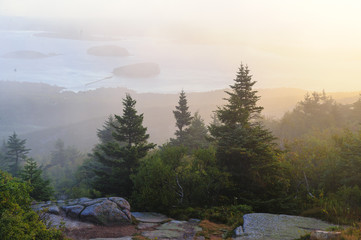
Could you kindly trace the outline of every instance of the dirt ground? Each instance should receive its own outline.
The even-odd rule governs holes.
[[[123,225],[119,226],[95,226],[91,228],[84,229],[66,230],[65,232],[66,236],[74,240],[87,240],[93,238],[113,238],[129,236],[133,235],[133,234],[138,232],[138,231],[135,226],[136,225]]]

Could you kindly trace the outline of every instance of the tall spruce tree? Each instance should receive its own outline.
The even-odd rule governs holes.
[[[203,120],[197,111],[195,113],[188,128],[184,130],[184,143],[183,145],[189,149],[191,151],[204,148],[208,148],[209,146],[208,134],[208,130]]]
[[[257,120],[263,108],[256,105],[259,98],[256,91],[251,88],[256,82],[252,80],[248,67],[242,64],[240,67],[233,85],[231,85],[231,91],[226,91],[229,97],[225,99],[229,102],[223,107],[219,107],[216,113],[220,123],[211,125],[209,129],[217,148],[216,154],[219,165],[231,174],[234,183],[236,187],[233,193],[237,197],[241,196],[250,198],[264,196],[270,193],[277,194],[272,186],[279,182],[278,177],[283,178],[279,174],[278,163],[276,157],[277,150],[273,142],[274,138],[271,133],[260,124]]]
[[[42,176],[42,170],[32,158],[28,158],[27,160],[26,158],[26,163],[20,174],[21,179],[27,182],[28,182],[32,189],[33,190],[29,193],[31,197],[38,201],[48,201],[53,193],[53,190],[48,179],[44,179]]]
[[[143,126],[143,114],[137,114],[137,110],[135,108],[136,101],[132,99],[128,93],[125,99],[123,99],[123,115],[121,116],[115,115],[115,122],[112,126],[114,129],[113,135],[114,141],[99,144],[95,149],[94,155],[96,160],[101,163],[101,167],[97,169],[94,169],[96,176],[93,186],[97,190],[104,194],[115,194],[126,197],[130,196],[133,188],[133,184],[129,177],[134,174],[139,165],[139,160],[145,156],[149,150],[155,147],[156,144],[148,143],[149,134],[146,133],[147,128]]]
[[[99,139],[101,143],[104,143],[114,141],[114,139],[113,132],[115,131],[115,127],[113,126],[118,126],[118,123],[112,115],[110,115],[104,123],[102,127],[103,127],[102,129],[98,129],[97,132],[98,139]]]
[[[27,149],[25,145],[26,143],[26,139],[20,140],[17,135],[14,131],[13,135],[9,136],[7,143],[7,151],[6,158],[10,165],[10,172],[13,176],[17,176],[18,173],[20,169],[20,163],[25,160],[27,152],[28,154],[30,150],[31,149]]]
[[[183,145],[184,141],[184,132],[185,128],[191,124],[192,117],[190,111],[188,111],[189,107],[187,105],[187,101],[186,96],[184,91],[182,90],[179,96],[178,106],[175,107],[176,109],[173,113],[176,120],[176,127],[178,128],[175,133],[176,137],[177,137],[176,141],[177,141],[179,145]]]

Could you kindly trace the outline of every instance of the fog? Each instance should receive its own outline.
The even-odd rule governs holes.
[[[3,46],[0,51],[2,56],[14,51],[34,50],[44,54],[55,53],[60,55],[53,58],[43,59],[34,64],[17,59],[7,59],[2,62],[0,80],[21,81],[39,81],[57,85],[76,91],[93,89],[99,87],[119,86],[133,89],[139,92],[177,92],[182,88],[188,91],[203,91],[226,88],[230,84],[241,61],[249,66],[259,88],[292,87],[310,90],[343,91],[350,91],[361,88],[359,65],[361,45],[361,34],[358,28],[361,22],[361,17],[358,13],[361,3],[354,1],[341,2],[335,1],[211,1],[120,1],[116,0],[100,1],[93,1],[0,0],[0,9],[2,34],[0,40]],[[84,87],[87,83],[109,77],[114,68],[140,62],[151,62],[159,65],[160,71],[159,76],[142,79],[109,78],[95,85]],[[96,61],[85,54],[88,48],[96,46],[110,44],[126,48],[130,53],[130,58],[100,59]],[[57,33],[51,37],[36,36],[40,32]],[[19,72],[19,65],[25,65],[29,68]],[[50,80],[51,74],[58,76],[58,79]],[[17,74],[9,73],[17,68]],[[50,69],[43,71],[48,65]]]
[[[286,111],[290,111],[303,97],[306,91],[351,92],[336,100],[349,104],[356,101],[361,85],[359,68],[361,59],[360,3],[356,1],[339,2],[335,1],[217,1],[162,1],[158,0],[148,1],[143,0],[129,1],[112,0],[102,1],[89,0],[85,1],[13,0],[0,0],[0,81],[6,93],[9,86],[14,97],[14,109],[23,109],[15,114],[6,104],[9,100],[5,95],[0,119],[1,129],[0,137],[5,139],[14,131],[29,139],[30,144],[40,130],[42,136],[51,135],[46,143],[51,146],[58,137],[68,141],[73,138],[58,129],[77,125],[92,126],[84,130],[83,139],[93,139],[84,149],[88,149],[97,141],[96,132],[108,115],[120,113],[123,92],[131,92],[139,102],[138,110],[145,113],[145,123],[151,134],[151,140],[160,145],[173,136],[175,127],[172,111],[177,103],[177,94],[183,89],[190,97],[190,105],[192,112],[198,111],[208,124],[213,110],[222,103],[223,91],[232,83],[240,63],[248,64],[262,98],[260,104],[265,107],[264,114],[268,117],[281,118]],[[32,103],[39,108],[37,115],[25,107]],[[7,82],[30,82],[36,85],[11,85]],[[120,88],[110,95],[111,89],[104,96],[102,88]],[[192,101],[192,92],[211,92],[201,95]],[[46,113],[50,110],[54,112],[52,119]],[[160,105],[153,102],[158,98],[162,100]],[[50,103],[45,108],[40,102]],[[159,122],[159,115],[163,116],[163,122]],[[141,95],[146,93],[162,95]],[[88,92],[97,89],[101,92]],[[26,88],[21,91],[14,88]]]

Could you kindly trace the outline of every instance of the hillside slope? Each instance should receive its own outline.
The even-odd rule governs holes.
[[[89,151],[97,141],[96,130],[102,127],[103,123],[109,114],[122,114],[122,99],[129,92],[137,102],[138,113],[144,113],[144,123],[147,127],[151,137],[150,140],[158,144],[162,144],[172,137],[175,130],[175,121],[172,113],[178,101],[178,94],[137,93],[131,90],[123,88],[103,88],[91,91],[77,93],[64,91],[59,87],[36,83],[0,82],[0,138],[5,139],[15,130],[21,138],[26,138],[29,147],[33,149],[32,154],[39,154],[43,152],[49,152],[58,138],[63,139],[66,145],[72,145],[85,152]],[[259,89],[260,100],[259,104],[264,107],[263,115],[270,117],[280,117],[287,111],[292,109],[298,101],[302,100],[307,91],[299,89],[280,88],[276,89]],[[208,124],[211,120],[212,112],[223,104],[223,98],[227,96],[222,89],[209,92],[186,93],[191,112],[198,111]],[[360,92],[351,92],[349,93],[328,93],[339,102],[348,103],[356,102]]]

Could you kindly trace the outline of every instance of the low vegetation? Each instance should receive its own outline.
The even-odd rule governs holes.
[[[32,200],[29,194],[32,188],[29,184],[11,176],[7,173],[0,170],[0,239],[6,240],[21,239],[27,240],[34,239],[48,240],[65,239],[61,231],[53,229],[47,229],[44,223],[39,218],[38,214],[31,210],[30,205]]]

